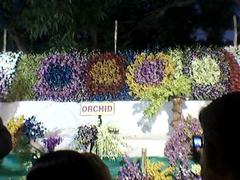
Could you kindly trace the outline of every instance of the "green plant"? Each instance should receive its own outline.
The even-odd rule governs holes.
[[[34,94],[33,87],[36,82],[37,78],[37,70],[39,65],[41,61],[46,55],[44,54],[22,54],[21,56],[17,67],[15,79],[13,80],[11,88],[6,98],[7,103],[8,102],[20,100],[33,100],[35,95]]]

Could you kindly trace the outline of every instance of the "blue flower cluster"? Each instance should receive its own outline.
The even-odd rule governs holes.
[[[50,64],[48,68],[48,73],[45,74],[45,79],[49,86],[55,88],[53,87],[62,88],[65,86],[69,83],[70,83],[72,76],[72,69],[71,67],[66,65],[67,66],[61,66],[57,64]]]
[[[25,120],[25,124],[24,122],[22,131],[24,135],[26,135],[27,138],[30,143],[31,140],[36,141],[37,138],[41,138],[44,137],[44,136],[46,132],[46,128],[41,125],[44,123],[37,121],[35,116],[33,116]]]

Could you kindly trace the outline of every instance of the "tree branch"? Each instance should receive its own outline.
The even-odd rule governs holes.
[[[163,7],[160,7],[149,13],[145,15],[145,17],[136,23],[130,31],[124,36],[121,37],[126,37],[137,29],[142,29],[143,27],[152,26],[155,24],[160,17],[164,16],[167,11],[172,8],[177,7],[182,7],[190,5],[196,2],[196,0],[176,0],[171,3],[170,3]]]

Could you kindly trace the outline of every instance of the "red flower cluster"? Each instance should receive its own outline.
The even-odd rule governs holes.
[[[226,61],[228,62],[230,70],[229,78],[230,80],[230,88],[231,92],[238,91],[240,91],[240,67],[238,63],[232,54],[226,51],[224,53]]]
[[[87,71],[86,84],[89,94],[94,95],[98,95],[110,93],[114,95],[118,93],[123,87],[125,85],[125,81],[126,67],[125,59],[121,56],[110,53],[102,53],[100,54],[96,54],[91,57],[87,63],[87,67],[86,69]]]

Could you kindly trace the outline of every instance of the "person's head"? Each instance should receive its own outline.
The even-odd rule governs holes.
[[[80,179],[102,180],[111,180],[111,176],[107,167],[103,162],[97,155],[89,153],[80,153],[73,151],[67,150],[61,151],[51,152],[40,157],[33,166],[27,176],[27,180],[43,180],[68,179],[75,179],[82,180]]]
[[[11,135],[7,129],[3,124],[1,117],[0,118],[0,160],[4,158],[5,156],[9,154],[9,153],[12,149],[12,139]]]
[[[235,92],[223,96],[217,99],[212,101],[208,106],[202,109],[199,115],[199,119],[201,123],[203,130],[204,140],[204,144],[202,158],[202,173],[203,179],[208,180],[216,179],[221,180],[240,179],[239,172],[239,163],[240,163],[238,143],[240,139],[240,126],[238,126],[240,118],[240,92]]]

